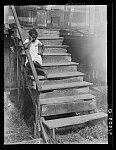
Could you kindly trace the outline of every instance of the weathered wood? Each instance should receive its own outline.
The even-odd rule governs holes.
[[[64,62],[66,63],[62,62],[64,63],[60,62],[61,63],[56,62],[58,63],[43,63],[42,66],[44,67],[48,67],[61,66],[71,66],[76,65],[76,66],[80,63],[70,62]]]
[[[42,86],[42,91],[51,90],[65,89],[74,88],[80,88],[86,86],[84,87],[88,86],[93,85],[93,83],[82,81],[84,82],[76,82],[72,83],[74,82],[70,83],[57,84],[43,85]]]
[[[62,45],[63,41],[63,39],[61,38],[57,39],[40,39],[41,42],[45,45],[52,45],[50,46],[55,45]]]
[[[60,97],[65,96],[70,96],[82,94],[86,94],[89,93],[89,86],[86,87],[76,88],[63,89],[59,90],[61,89],[57,90],[50,91],[48,92],[49,91],[44,91],[45,93],[42,92],[40,96],[41,99],[46,98]]]
[[[45,52],[47,53],[43,53],[43,56],[70,56],[72,54],[66,53],[49,53]],[[26,54],[25,53],[21,53],[20,55],[25,56]]]
[[[66,72],[60,73],[48,74],[47,77],[48,79],[57,78],[67,78],[72,77],[81,76],[85,75],[85,74],[78,71],[76,72]],[[44,76],[40,76],[38,75],[39,80],[44,79],[46,78]],[[30,75],[27,77],[30,77],[33,81],[34,79],[34,77]]]
[[[55,104],[43,105],[42,108],[42,116],[44,116],[55,115],[68,113],[79,112],[92,110],[96,108],[96,100],[91,100],[87,101],[79,100],[75,102],[75,101],[70,100],[70,102],[66,103],[62,103],[62,102],[59,104]]]
[[[45,45],[45,48],[68,48],[70,46],[66,45]]]
[[[41,106],[42,105],[56,104],[63,103],[68,103],[72,101],[74,102],[75,101],[84,100],[88,101],[87,100],[93,99],[96,97],[94,95],[90,94],[84,94],[80,95],[76,95],[70,96],[58,97],[54,97],[50,98],[40,99]]]
[[[16,51],[14,48],[14,52],[11,52],[10,47],[10,45],[6,45],[9,44],[10,41],[7,43],[7,41],[4,41],[4,46],[5,44],[4,49],[4,88],[16,88],[17,86],[17,62]]]
[[[44,137],[45,143],[49,144],[48,143],[49,139],[47,135],[44,127],[42,123],[42,119],[41,117],[40,125],[42,129],[43,132],[42,133],[43,139]]]
[[[52,129],[53,128],[57,128],[67,126],[78,124],[84,123],[90,121],[98,119],[107,117],[108,115],[107,114],[103,112],[98,112],[100,113],[95,113],[86,115],[78,116],[66,118],[57,119],[51,120],[44,120],[43,122],[48,128]]]
[[[14,16],[15,20],[18,30],[21,40],[23,46],[27,56],[29,62],[34,76],[34,78],[36,82],[37,97],[35,98],[37,98],[36,109],[36,118],[35,122],[37,131],[38,131],[38,118],[39,120],[39,124],[40,122],[40,102],[39,97],[40,93],[39,93],[41,90],[41,86],[39,82],[39,79],[38,79],[36,70],[32,61],[31,55],[30,54],[28,50],[25,50],[25,46],[23,44],[24,39],[23,41],[23,39],[21,27],[19,23],[19,20],[18,20],[16,12],[14,6],[11,6],[12,12]]]

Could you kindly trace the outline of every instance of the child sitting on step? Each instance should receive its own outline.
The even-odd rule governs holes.
[[[42,66],[42,60],[44,49],[45,49],[43,44],[37,39],[38,35],[37,31],[35,30],[37,29],[32,28],[34,29],[30,29],[29,32],[29,39],[26,39],[24,42],[25,48],[28,49],[30,54],[32,58],[33,63],[34,63],[35,68],[37,68],[37,73],[40,75],[46,76],[44,77],[47,78],[47,75],[44,70]],[[26,66],[29,71],[30,69],[30,65],[26,57]]]

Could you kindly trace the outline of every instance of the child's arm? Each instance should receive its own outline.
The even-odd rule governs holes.
[[[43,44],[44,43],[41,43],[38,39],[38,54],[43,55],[43,53],[45,48]]]
[[[32,41],[32,39],[27,42],[24,42],[25,49],[28,49]]]

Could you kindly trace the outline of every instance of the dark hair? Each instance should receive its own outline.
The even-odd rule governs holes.
[[[29,35],[32,36],[32,34],[36,34],[34,35],[38,36],[38,33],[35,28],[29,30]]]

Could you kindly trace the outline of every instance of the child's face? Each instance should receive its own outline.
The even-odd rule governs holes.
[[[33,33],[30,37],[32,38],[32,42],[34,42],[36,40],[37,36],[34,34]]]

